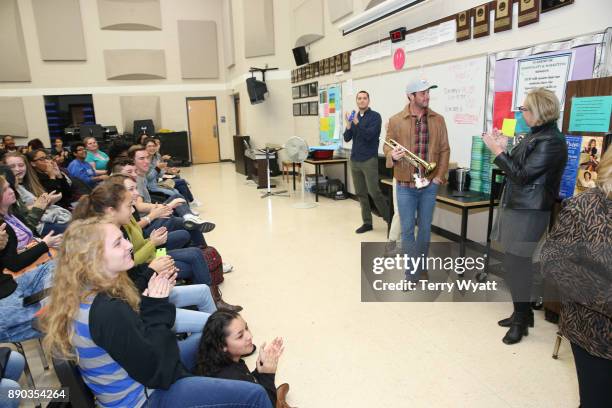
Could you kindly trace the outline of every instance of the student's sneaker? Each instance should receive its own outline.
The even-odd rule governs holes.
[[[222,265],[223,267],[223,274],[232,272],[234,267],[230,264],[225,262],[224,261]]]

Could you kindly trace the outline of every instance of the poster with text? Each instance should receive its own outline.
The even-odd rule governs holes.
[[[559,196],[562,200],[573,196],[575,189],[580,158],[580,154],[582,142],[582,136],[566,136],[568,157],[561,181]]]
[[[571,77],[574,59],[572,50],[554,55],[544,56],[533,56],[525,58],[520,58],[516,60],[512,109],[513,111],[517,111],[518,107],[522,105],[527,94],[532,90],[538,88],[545,88],[554,92],[559,100],[562,111],[564,104],[566,83]]]
[[[595,181],[597,180],[598,172],[598,167],[601,159],[601,155],[603,147],[603,137],[599,136],[583,136],[580,151],[580,156],[579,165],[574,194],[581,192],[588,188],[592,188],[596,187]]]

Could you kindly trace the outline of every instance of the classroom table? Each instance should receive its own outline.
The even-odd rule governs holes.
[[[460,256],[465,256],[467,239],[467,235],[469,211],[473,209],[488,208],[498,205],[499,201],[494,199],[491,203],[489,194],[471,191],[465,192],[466,196],[456,196],[456,192],[450,190],[449,185],[442,185],[439,189],[436,198],[436,202],[443,203],[461,209],[461,215],[460,250]],[[388,225],[388,232],[390,229],[390,225],[394,208],[393,207],[393,179],[382,179],[379,181],[390,189],[389,200],[389,211],[390,217]]]
[[[344,185],[347,190],[347,170],[348,158],[333,158],[331,159],[306,159],[304,162],[315,166],[315,201],[318,202],[318,194],[319,196],[318,187],[318,182],[321,166],[337,164],[343,164],[344,168]]]

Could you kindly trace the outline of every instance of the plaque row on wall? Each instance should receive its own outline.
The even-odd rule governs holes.
[[[346,72],[350,71],[350,52],[347,51],[332,57],[326,58],[322,60],[307,64],[291,71],[291,83],[295,83],[314,78],[339,72]]]

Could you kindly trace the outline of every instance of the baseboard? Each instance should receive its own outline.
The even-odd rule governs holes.
[[[234,163],[236,162],[232,159],[221,159],[220,162],[227,162]]]

